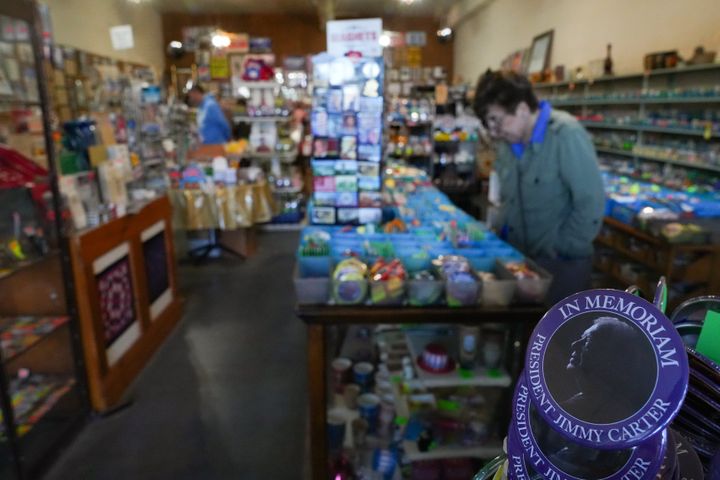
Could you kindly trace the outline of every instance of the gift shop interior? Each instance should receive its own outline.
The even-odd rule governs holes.
[[[720,479],[720,57],[720,11],[716,0],[142,0],[1,0],[0,5],[0,480],[131,479],[253,480]]]

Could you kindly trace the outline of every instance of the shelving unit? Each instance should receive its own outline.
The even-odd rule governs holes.
[[[661,184],[667,179],[675,186],[698,180],[713,185],[720,177],[720,64],[709,64],[578,81],[539,84],[535,85],[541,97],[548,99],[555,106],[576,115],[591,134],[600,160],[610,169],[636,179],[652,177]],[[594,269],[603,274],[609,282],[625,287],[635,284],[650,295],[659,276],[667,276],[671,288],[670,301],[672,305],[692,296],[716,292],[720,287],[720,277],[715,273],[718,268],[718,251],[715,245],[678,245],[668,243],[633,226],[606,217],[602,235],[596,241],[598,251]],[[700,222],[714,230],[707,219],[682,219],[679,221]]]
[[[656,162],[666,163],[679,166],[710,171],[720,173],[720,166],[706,165],[697,162],[693,162],[657,157],[649,155],[639,154],[633,151],[624,150],[599,146],[596,145],[596,151],[599,153],[604,153],[612,155],[641,159]]]
[[[38,102],[18,102],[11,98],[0,99],[0,125],[11,130],[15,127],[13,118],[3,109],[2,105],[15,105],[35,109],[41,126],[34,134],[42,142],[50,200],[44,207],[54,220],[37,214],[34,219],[24,212],[16,239],[29,258],[12,262],[5,258],[0,276],[0,433],[0,477],[4,480],[37,479],[61,446],[66,445],[83,423],[89,411],[74,294],[74,286],[63,221],[61,197],[58,188],[54,143],[51,137],[50,108],[42,41],[36,28],[40,23],[37,4],[29,0],[19,0],[11,2],[0,2],[0,23],[28,32],[27,38],[16,38],[7,44],[5,55],[17,55],[24,71],[33,68],[37,84],[27,84],[25,88],[37,90]],[[30,256],[31,247],[22,230],[28,221],[43,229],[47,249],[38,249],[37,258]],[[12,205],[2,202],[0,213],[3,218],[11,218],[12,211],[21,207],[26,212],[38,210],[28,193],[24,204]],[[33,52],[32,59],[19,54],[21,48]],[[22,162],[23,158],[11,156],[12,161]],[[19,184],[16,189],[28,188]]]
[[[420,390],[432,388],[444,389],[449,385],[465,387],[471,384],[482,387],[503,389],[497,396],[498,403],[494,404],[499,418],[504,416],[510,401],[510,389],[521,368],[521,360],[527,336],[544,311],[543,307],[479,307],[449,308],[381,307],[303,306],[296,308],[297,315],[308,325],[308,361],[311,425],[311,439],[312,479],[327,479],[327,434],[326,413],[337,407],[329,392],[331,376],[328,372],[329,362],[338,355],[353,359],[372,351],[372,340],[358,333],[363,329],[368,330],[378,329],[375,334],[382,337],[392,352],[396,341],[408,343],[408,356],[413,356],[423,348],[423,341],[429,341],[429,336],[422,332],[417,342],[406,338],[429,329],[450,330],[452,325],[469,324],[506,330],[503,367],[505,373],[499,377],[487,377],[482,368],[475,369],[478,374],[468,379],[455,375],[426,375],[437,377],[435,382],[422,375],[415,364],[416,378],[410,381],[407,386],[416,385]],[[405,452],[405,459],[410,461],[472,457],[490,459],[501,451],[500,442],[491,440],[476,446],[438,446],[427,452],[420,452],[415,442],[403,440],[401,444]],[[394,383],[395,408],[396,418],[410,419],[409,407],[398,384]],[[492,424],[489,438],[496,438]]]
[[[688,136],[705,137],[706,135],[705,131],[700,129],[686,128],[676,128],[660,127],[635,124],[619,124],[588,121],[582,121],[581,123],[585,126],[592,129],[622,130],[631,131],[657,133],[673,135],[681,135]],[[710,137],[714,139],[720,138],[720,133],[713,132]]]
[[[267,123],[286,122],[291,120],[291,117],[289,115],[283,116],[257,116],[235,115],[232,120],[239,123],[241,122],[250,123]]]
[[[414,88],[410,95],[397,97],[386,98],[387,112],[387,124],[390,133],[387,143],[387,151],[385,155],[389,160],[401,161],[424,170],[432,177],[434,170],[434,155],[433,132],[435,108],[433,95],[434,87],[429,90],[425,88]]]
[[[417,375],[416,379],[408,381],[408,386],[416,388],[425,388],[429,389],[436,388],[467,387],[497,387],[504,388],[510,386],[512,382],[511,378],[504,369],[500,369],[492,376],[483,366],[478,366],[471,372],[462,372],[456,369],[448,373],[431,373],[427,372],[418,366],[417,361],[421,354],[425,345],[428,343],[428,339],[418,335],[407,333],[406,337],[411,356],[415,363],[415,371]]]
[[[274,199],[281,213],[273,218],[273,222],[280,224],[298,224],[301,217],[302,205],[304,199],[302,187],[290,189],[276,187],[272,177],[276,176],[281,179],[292,177],[292,173],[287,173],[293,164],[297,166],[298,148],[296,144],[293,151],[274,151],[275,145],[266,144],[264,140],[260,142],[273,150],[269,151],[247,151],[242,154],[242,159],[251,162],[257,162],[263,169],[270,180]],[[255,135],[262,139],[267,133],[263,129],[273,129],[276,142],[280,139],[277,134],[278,126],[284,126],[292,120],[292,116],[288,114],[278,115],[245,115],[237,114],[233,116],[233,123],[246,123],[251,125],[251,144]],[[257,81],[255,82],[235,82],[236,94],[244,88],[251,93],[251,99],[254,93],[259,93],[262,105],[266,105],[266,94],[270,95],[274,101],[282,86],[276,81]],[[279,113],[277,108],[274,113]]]
[[[246,152],[241,156],[247,159],[270,160],[274,158],[278,158],[282,161],[288,161],[293,162],[297,156],[297,152]]]
[[[605,218],[602,232],[596,239],[597,252],[594,267],[624,287],[635,284],[647,294],[652,294],[657,279],[661,276],[666,276],[670,287],[669,304],[674,307],[689,297],[712,294],[720,290],[720,245],[671,244],[642,231],[611,218]],[[623,265],[635,264],[642,268],[642,273],[631,276],[623,273]],[[684,292],[673,291],[673,286],[680,283],[686,284],[688,288]],[[603,248],[612,252],[612,256],[603,255]],[[681,263],[677,260],[687,259]]]
[[[708,64],[669,69],[655,70],[641,73],[552,83],[543,83],[534,85],[541,97],[549,100],[555,107],[565,107],[581,119],[584,126],[597,135],[606,135],[616,131],[636,134],[634,144],[641,148],[647,145],[671,146],[678,141],[709,142],[707,146],[718,151],[717,142],[720,138],[720,64]],[[671,155],[656,156],[643,154],[639,152],[601,147],[598,152],[614,158],[620,157],[632,160],[637,169],[642,162],[663,162],[674,167],[697,169],[713,172],[720,172],[720,162],[707,164],[666,159]],[[682,122],[682,127],[667,119],[668,115]],[[650,142],[649,137],[655,137],[655,141]],[[676,109],[684,109],[680,114]]]
[[[415,442],[404,441],[403,444],[406,457],[408,461],[416,461],[460,458],[472,458],[491,459],[501,454],[503,450],[501,443],[497,442],[479,446],[457,447],[444,447],[440,446],[432,449],[426,452],[419,451]]]

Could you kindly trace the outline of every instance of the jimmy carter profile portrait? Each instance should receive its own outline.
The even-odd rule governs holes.
[[[608,424],[628,418],[644,406],[654,389],[657,368],[652,344],[639,328],[625,320],[610,316],[593,317],[597,314],[578,316],[567,323],[570,328],[560,327],[552,339],[548,349],[558,350],[556,356],[557,364],[564,361],[564,365],[552,365],[556,371],[555,381],[548,380],[548,387],[565,411],[576,418],[589,423]],[[577,327],[584,328],[578,338]],[[565,384],[560,388],[554,388],[553,385]],[[546,362],[546,379],[549,366]],[[587,319],[591,321],[588,327]]]

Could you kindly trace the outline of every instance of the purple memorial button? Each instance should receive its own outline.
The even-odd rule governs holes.
[[[530,391],[524,379],[520,379],[516,388],[513,400],[512,431],[522,451],[527,466],[546,478],[561,480],[636,480],[653,478],[659,472],[664,459],[667,443],[667,434],[665,430],[634,447],[609,450],[583,446],[568,440],[564,435],[549,427],[530,400]],[[508,446],[508,455],[512,452]]]
[[[637,296],[616,290],[592,290],[573,295],[556,304],[541,319],[530,338],[525,363],[525,376],[532,401],[547,424],[573,442],[598,449],[621,449],[636,446],[665,429],[680,409],[688,387],[688,360],[682,340],[667,317],[652,304]]]
[[[525,461],[524,454],[521,444],[516,435],[514,424],[511,423],[507,438],[507,476],[508,480],[541,480],[543,477],[533,470],[531,466]]]

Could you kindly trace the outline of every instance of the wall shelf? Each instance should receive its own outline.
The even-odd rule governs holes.
[[[700,129],[680,128],[659,127],[633,124],[616,124],[605,122],[583,121],[580,123],[589,128],[631,131],[657,133],[673,135],[679,135],[701,137],[705,136],[705,131]],[[720,138],[720,133],[714,131],[711,136],[712,139]]]
[[[665,104],[695,104],[720,103],[720,96],[714,96],[712,97],[688,97],[666,98],[646,98],[642,97],[628,98],[610,98],[606,99],[590,98],[549,100],[552,105],[557,106],[581,106],[604,105],[642,105]]]
[[[582,85],[607,82],[611,82],[621,80],[630,80],[669,75],[676,75],[688,73],[693,73],[709,71],[720,69],[720,64],[703,64],[701,65],[695,65],[664,69],[659,69],[643,72],[619,75],[597,77],[593,79],[583,79],[575,81],[547,82],[534,84],[534,88],[539,89],[559,87],[563,87],[573,85]]]
[[[232,117],[234,122],[239,123],[267,123],[282,122],[286,122],[291,120],[291,116],[287,115],[273,116],[255,116],[235,115]]]
[[[665,163],[678,166],[720,173],[720,166],[716,166],[681,160],[669,159],[649,155],[634,153],[636,152],[611,148],[596,146],[596,151],[599,153],[603,153],[641,159],[651,161]]]

